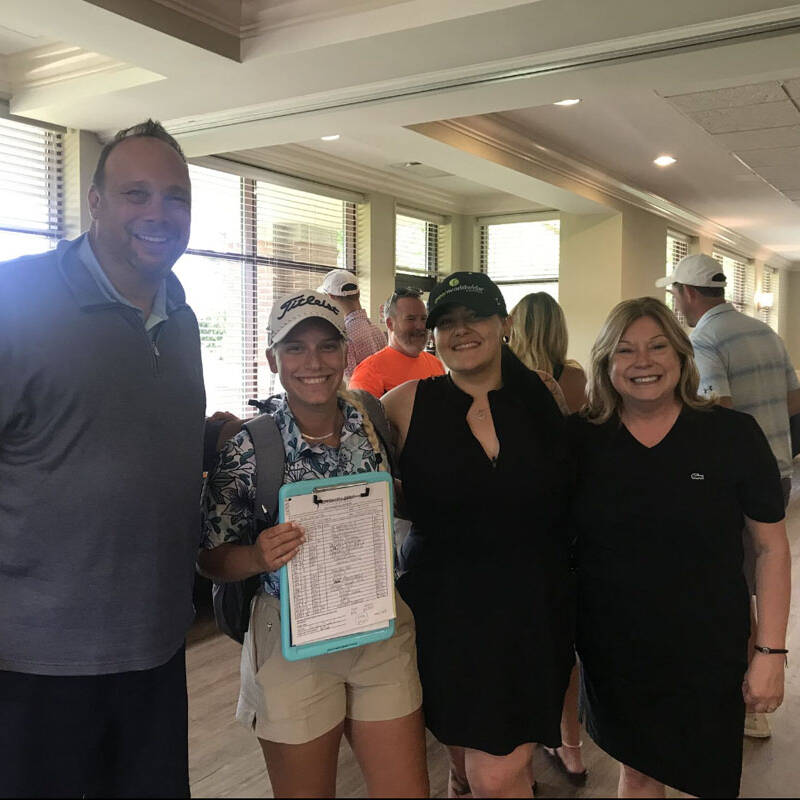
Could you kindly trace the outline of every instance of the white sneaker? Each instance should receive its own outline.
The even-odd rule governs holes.
[[[754,738],[769,738],[771,735],[771,730],[766,713],[746,713],[744,729],[744,735]]]

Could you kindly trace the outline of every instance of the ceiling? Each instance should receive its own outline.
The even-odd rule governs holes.
[[[579,213],[601,213],[611,195],[663,213],[677,225],[734,244],[746,255],[760,254],[784,266],[800,259],[800,58],[800,4],[773,0],[676,0],[661,4],[627,0],[347,0],[198,0],[4,0],[0,44],[0,91],[15,114],[99,132],[101,137],[150,115],[165,121],[191,156],[225,153],[336,182],[382,187],[399,197],[446,212],[481,213],[552,208]],[[429,177],[399,165],[417,161],[444,175]],[[651,160],[666,151],[678,159],[675,165],[659,170]],[[564,109],[551,104],[566,97],[581,97],[581,104]],[[338,142],[321,142],[319,136],[340,132]]]

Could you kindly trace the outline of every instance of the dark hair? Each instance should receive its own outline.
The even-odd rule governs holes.
[[[689,284],[673,283],[673,286],[689,286],[699,293],[702,296],[710,298],[724,298],[724,287],[720,286],[705,287],[699,286],[693,286]],[[725,278],[724,274],[720,273],[712,277],[715,280],[724,280]]]
[[[402,287],[395,290],[388,299],[384,307],[384,318],[393,317],[396,309],[397,301],[404,298],[420,299],[422,294],[420,290],[410,287]]]
[[[117,145],[130,138],[154,138],[163,141],[178,153],[184,163],[186,163],[186,158],[179,144],[166,130],[160,123],[151,119],[117,132],[112,140],[105,144],[101,152],[92,178],[92,184],[98,188],[103,188],[105,177],[105,164],[110,154]]]

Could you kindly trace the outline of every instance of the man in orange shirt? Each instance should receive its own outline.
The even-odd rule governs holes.
[[[385,309],[389,345],[363,360],[355,369],[349,383],[349,389],[364,389],[378,398],[396,386],[412,379],[422,379],[444,374],[444,369],[438,358],[424,351],[428,338],[428,331],[426,327],[427,312],[418,290],[407,288],[395,291],[387,302]]]

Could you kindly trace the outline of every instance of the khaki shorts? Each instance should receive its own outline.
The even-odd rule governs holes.
[[[241,665],[241,686],[236,719],[254,730],[259,739],[290,744],[306,743],[331,730],[346,718],[365,721],[389,720],[405,716],[421,707],[422,693],[417,670],[415,630],[412,612],[396,593],[395,633],[390,639],[347,650],[292,662],[282,657],[280,600],[265,594],[258,594],[252,602],[250,626],[243,645]]]

